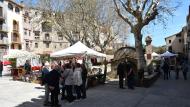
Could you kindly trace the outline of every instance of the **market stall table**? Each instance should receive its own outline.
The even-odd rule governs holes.
[[[22,68],[12,68],[11,71],[11,75],[13,76],[13,80],[22,80],[22,79],[25,74],[25,70]]]

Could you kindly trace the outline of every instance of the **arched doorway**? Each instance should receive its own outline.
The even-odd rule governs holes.
[[[136,52],[135,48],[131,47],[123,47],[119,49],[114,53],[114,59],[112,61],[111,66],[112,76],[118,77],[117,76],[117,67],[120,62],[125,60],[127,59],[131,64],[135,72],[136,70],[137,72],[137,63],[136,56]]]

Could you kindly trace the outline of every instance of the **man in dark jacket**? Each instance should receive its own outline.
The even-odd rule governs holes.
[[[170,67],[168,63],[168,60],[166,60],[165,59],[164,64],[162,68],[164,72],[164,80],[167,79],[168,81],[169,75],[169,71]]]
[[[86,86],[87,74],[87,70],[84,63],[83,65],[82,63],[82,99],[85,99],[86,97]]]
[[[117,68],[117,75],[119,75],[119,88],[124,89],[125,89],[123,86],[123,79],[125,78],[126,68],[126,63],[127,62],[123,61],[120,63],[119,64]]]
[[[187,61],[184,61],[182,65],[182,68],[184,80],[187,80],[187,78],[188,66]]]
[[[26,74],[30,74],[32,70],[31,67],[31,65],[29,61],[30,60],[26,60],[26,63],[24,64],[24,68],[26,72]]]
[[[134,69],[133,71],[132,66],[130,62],[127,62],[126,66],[127,76],[127,85],[129,89],[134,89],[134,76],[135,78]]]
[[[51,67],[52,69],[48,75],[48,84],[51,94],[51,106],[59,107],[62,106],[58,104],[58,96],[60,92],[59,85],[59,81],[61,76],[57,69],[55,68],[59,65],[55,65],[54,62]]]

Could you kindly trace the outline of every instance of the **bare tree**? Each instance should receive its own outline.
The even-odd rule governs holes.
[[[142,36],[143,38],[142,32],[141,32],[144,27],[154,20],[157,19],[157,21],[160,21],[165,22],[168,16],[169,15],[173,15],[173,13],[179,5],[179,3],[176,3],[176,6],[172,6],[174,5],[174,1],[173,3],[172,0],[113,0],[113,2],[115,5],[115,9],[119,17],[129,25],[131,29],[130,30],[132,31],[130,32],[134,34],[135,42],[135,46],[137,54],[137,58],[138,62],[137,65],[138,71],[143,71],[139,73],[143,74],[144,68],[146,68],[146,64],[144,56],[142,41]],[[141,77],[139,78],[142,78],[142,74]]]
[[[90,47],[99,47],[99,48],[101,52],[105,52],[105,50],[109,45],[111,43],[115,40],[117,35],[120,33],[119,30],[119,26],[116,26],[116,24],[121,24],[121,21],[116,19],[115,16],[117,16],[112,14],[114,10],[109,3],[104,0],[40,0],[38,8],[43,12],[42,18],[39,19],[42,20],[46,20],[52,22],[52,25],[54,25],[55,29],[63,35],[66,39],[68,41],[72,44],[76,43],[77,41],[81,41]],[[102,4],[107,3],[107,6]]]

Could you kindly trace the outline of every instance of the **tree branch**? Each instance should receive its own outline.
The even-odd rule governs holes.
[[[145,0],[143,3],[142,10],[141,8],[142,12],[143,12],[145,8],[148,1],[149,0]]]
[[[123,8],[132,15],[134,16],[134,9],[133,11],[131,7],[130,9],[131,5],[130,7],[131,1],[132,0],[128,0],[126,4],[121,0],[118,1],[122,4],[122,6]],[[126,6],[127,4],[127,8]],[[114,1],[115,1],[116,0],[114,0]]]
[[[152,7],[154,4],[153,0],[151,0],[151,3],[148,9],[147,10],[146,14],[145,12],[145,17],[148,16],[149,12],[150,12]]]
[[[156,9],[150,14],[151,15],[145,18],[147,19],[144,19],[143,23],[143,27],[145,25],[148,25],[150,21],[154,20],[158,14],[158,10]]]
[[[121,13],[119,8],[116,2],[116,0],[113,0],[116,7],[116,11],[119,17],[120,17],[126,22],[130,25],[131,28],[133,28],[133,24],[129,21],[129,19],[124,17]]]

